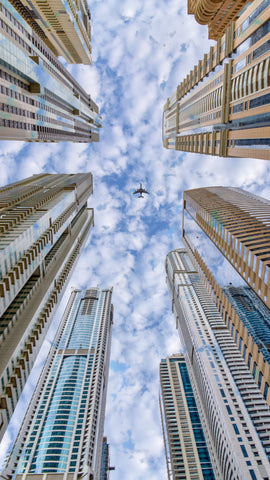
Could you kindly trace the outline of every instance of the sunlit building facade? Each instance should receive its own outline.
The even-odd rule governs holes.
[[[90,22],[91,16],[87,1],[83,0],[78,1],[72,0],[65,2],[61,0],[9,0],[12,5],[53,52],[57,56],[63,56],[68,63],[74,63],[91,64],[91,29]]]
[[[93,209],[87,209],[87,199],[93,192],[92,176],[89,172],[78,174],[39,174],[0,188],[0,205],[1,209],[0,228],[1,233],[0,244],[0,389],[0,438],[4,432],[17,403],[50,324],[54,313],[64,291],[93,223],[94,218]]]
[[[182,235],[185,246],[194,257],[201,273],[212,293],[216,304],[229,330],[233,339],[250,370],[264,397],[270,407],[270,394],[269,390],[270,380],[270,345],[268,337],[270,310],[270,279],[269,275],[270,257],[270,201],[237,188],[227,187],[209,187],[190,190],[184,192],[183,226]],[[250,289],[244,288],[248,285]]]
[[[248,0],[238,0],[234,1],[228,0],[188,0],[188,13],[193,15],[198,23],[204,25],[208,25],[209,38],[216,40],[222,37],[230,23],[238,17],[243,9],[243,8],[252,3]]]
[[[176,90],[165,104],[163,115],[163,144],[165,148],[224,157],[247,157],[270,160],[270,81],[269,71],[270,19],[270,5],[268,0],[254,0],[246,9],[238,19],[227,27],[225,35],[219,40],[178,86]]]
[[[215,477],[219,479],[251,479],[263,480],[269,478],[270,464],[270,410],[265,400],[232,338],[228,329],[213,300],[212,296],[199,273],[194,258],[183,249],[179,249],[167,254],[166,264],[167,280],[172,299],[172,307],[176,320],[176,324],[183,347],[189,376],[194,393],[199,414],[202,424]]]
[[[12,452],[2,477],[19,480],[73,480],[83,478],[87,480],[100,480],[103,443],[103,434],[111,339],[113,316],[113,308],[111,304],[112,289],[91,288],[86,290],[73,290],[53,342]]]
[[[178,354],[161,360],[160,369],[160,385],[161,389],[160,398],[160,407],[165,450],[168,480],[175,480],[187,478],[215,480],[201,421],[200,418],[185,359],[183,354]]]
[[[92,99],[65,68],[47,45],[31,26],[7,0],[0,0],[0,77],[1,81],[0,92],[0,139],[42,142],[51,142],[66,141],[90,143],[98,141],[101,124],[98,107]],[[36,2],[43,6],[46,2]],[[20,3],[16,1],[16,5]]]

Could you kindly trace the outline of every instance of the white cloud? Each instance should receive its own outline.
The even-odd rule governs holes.
[[[112,480],[160,480],[166,477],[158,403],[158,371],[160,359],[181,349],[165,281],[164,263],[167,252],[182,245],[180,238],[182,193],[184,189],[213,185],[229,185],[240,186],[270,198],[270,164],[265,161],[245,159],[227,159],[165,150],[162,146],[161,133],[162,108],[167,98],[208,49],[207,28],[199,26],[192,16],[186,16],[186,0],[151,0],[147,2],[140,0],[109,0],[92,2],[91,7],[94,66],[68,66],[70,70],[101,108],[103,123],[100,144],[23,144],[19,142],[0,142],[1,185],[38,172],[63,172],[92,171],[94,178],[94,193],[88,204],[95,208],[95,225],[86,248],[82,254],[70,284],[83,287],[98,284],[102,287],[114,286],[113,301],[115,309],[111,360],[125,364],[126,368],[122,373],[111,371],[108,392],[106,430],[116,471],[111,474]],[[137,199],[132,193],[141,181],[151,194],[143,199]],[[22,414],[21,408],[19,415],[12,420],[12,434],[19,425],[18,419]]]

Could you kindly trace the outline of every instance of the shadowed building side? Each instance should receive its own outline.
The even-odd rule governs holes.
[[[94,221],[93,209],[87,209],[87,199],[93,192],[92,176],[89,172],[78,174],[40,174],[0,188],[0,206],[1,210],[0,227],[1,234],[0,245],[0,344],[0,437],[2,437],[20,396],[60,300]]]
[[[270,65],[269,51],[270,45],[270,6],[268,0],[255,0],[235,22],[231,22],[224,35],[210,50],[178,86],[176,90],[165,104],[163,115],[163,144],[165,148],[224,157],[233,157],[270,159],[270,77],[269,73]]]

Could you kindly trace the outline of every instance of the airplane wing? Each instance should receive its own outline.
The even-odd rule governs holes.
[[[142,193],[150,194],[149,193],[149,192],[144,189],[142,189]]]
[[[141,192],[140,191],[139,189],[135,191],[134,190],[133,194],[137,194]]]

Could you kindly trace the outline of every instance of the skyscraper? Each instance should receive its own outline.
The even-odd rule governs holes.
[[[101,462],[100,475],[100,479],[98,480],[109,480],[109,474],[111,470],[115,470],[115,467],[110,466],[110,462],[109,445],[107,442],[107,437],[103,437],[102,453]]]
[[[0,266],[1,270],[0,291],[0,417],[0,436],[2,437],[24,386],[51,321],[54,311],[62,296],[93,222],[93,210],[87,208],[87,199],[92,193],[92,176],[89,172],[78,174],[40,174],[0,188],[0,204],[1,208],[0,229],[1,233],[0,244]]]
[[[269,41],[270,7],[268,0],[254,0],[236,21],[231,23],[225,34],[210,50],[178,86],[175,92],[165,103],[163,117],[163,144],[165,148],[197,153],[215,155],[225,157],[247,157],[265,159],[270,160],[270,88],[269,65]]]
[[[184,220],[189,217],[193,219],[219,250],[247,283],[268,307],[270,307],[270,278],[269,274],[270,258],[270,229],[269,225],[270,215],[270,201],[238,188],[228,187],[211,187],[189,190],[185,191],[183,196],[184,202]],[[183,221],[183,231],[186,228]],[[182,235],[185,237],[185,230]]]
[[[199,415],[186,363],[183,354],[178,354],[161,360],[160,369],[160,384],[161,388],[160,403],[162,426],[164,440],[168,480],[187,478],[205,478],[209,480],[215,480],[201,421]]]
[[[101,125],[98,108],[91,98],[66,69],[43,40],[40,32],[32,28],[32,21],[27,22],[7,0],[0,0],[0,7],[0,73],[1,83],[0,92],[1,96],[0,111],[0,140],[12,140],[52,142],[63,141],[84,142],[88,143],[99,140],[99,129]],[[63,8],[63,14],[59,11],[58,19],[63,19],[67,13],[61,1]],[[45,2],[35,2],[43,9]],[[21,2],[13,0],[18,9]],[[76,2],[65,2],[67,6]],[[52,3],[58,8],[58,1]],[[62,37],[61,29],[57,32]],[[30,16],[38,17],[32,12]],[[47,8],[48,15],[51,10]],[[64,39],[67,34],[63,33]],[[57,23],[53,22],[55,28]],[[78,19],[82,18],[79,14]]]
[[[189,252],[193,254],[202,275],[215,298],[215,302],[239,350],[260,388],[270,407],[270,397],[268,393],[270,382],[270,344],[266,333],[269,329],[270,307],[270,279],[269,275],[270,257],[270,230],[269,226],[270,212],[270,201],[237,188],[225,187],[210,187],[184,191],[183,226],[183,241]],[[252,290],[244,289],[245,284]],[[231,287],[237,287],[236,291]]]
[[[199,24],[208,25],[209,38],[216,40],[221,37],[222,37],[225,32],[227,27],[230,25],[231,21],[236,19],[246,5],[252,3],[248,0],[237,0],[232,2],[231,0],[188,0],[188,14],[194,14],[196,20]]]
[[[73,480],[81,478],[88,480],[100,480],[107,383],[108,378],[113,310],[111,303],[112,289],[91,288],[86,290],[73,290],[53,342],[12,452],[3,475],[7,478],[30,480]]]
[[[172,305],[176,320],[176,324],[185,352],[185,358],[208,448],[209,453],[216,478],[229,479],[252,479],[263,480],[269,478],[270,464],[270,410],[231,336],[206,286],[198,273],[194,259],[183,248],[168,254],[166,261],[167,280],[172,299]]]
[[[90,21],[91,17],[88,5],[86,0],[64,2],[53,0],[9,0],[12,5],[53,52],[57,56],[63,56],[68,63],[76,63],[91,64],[91,30]]]

